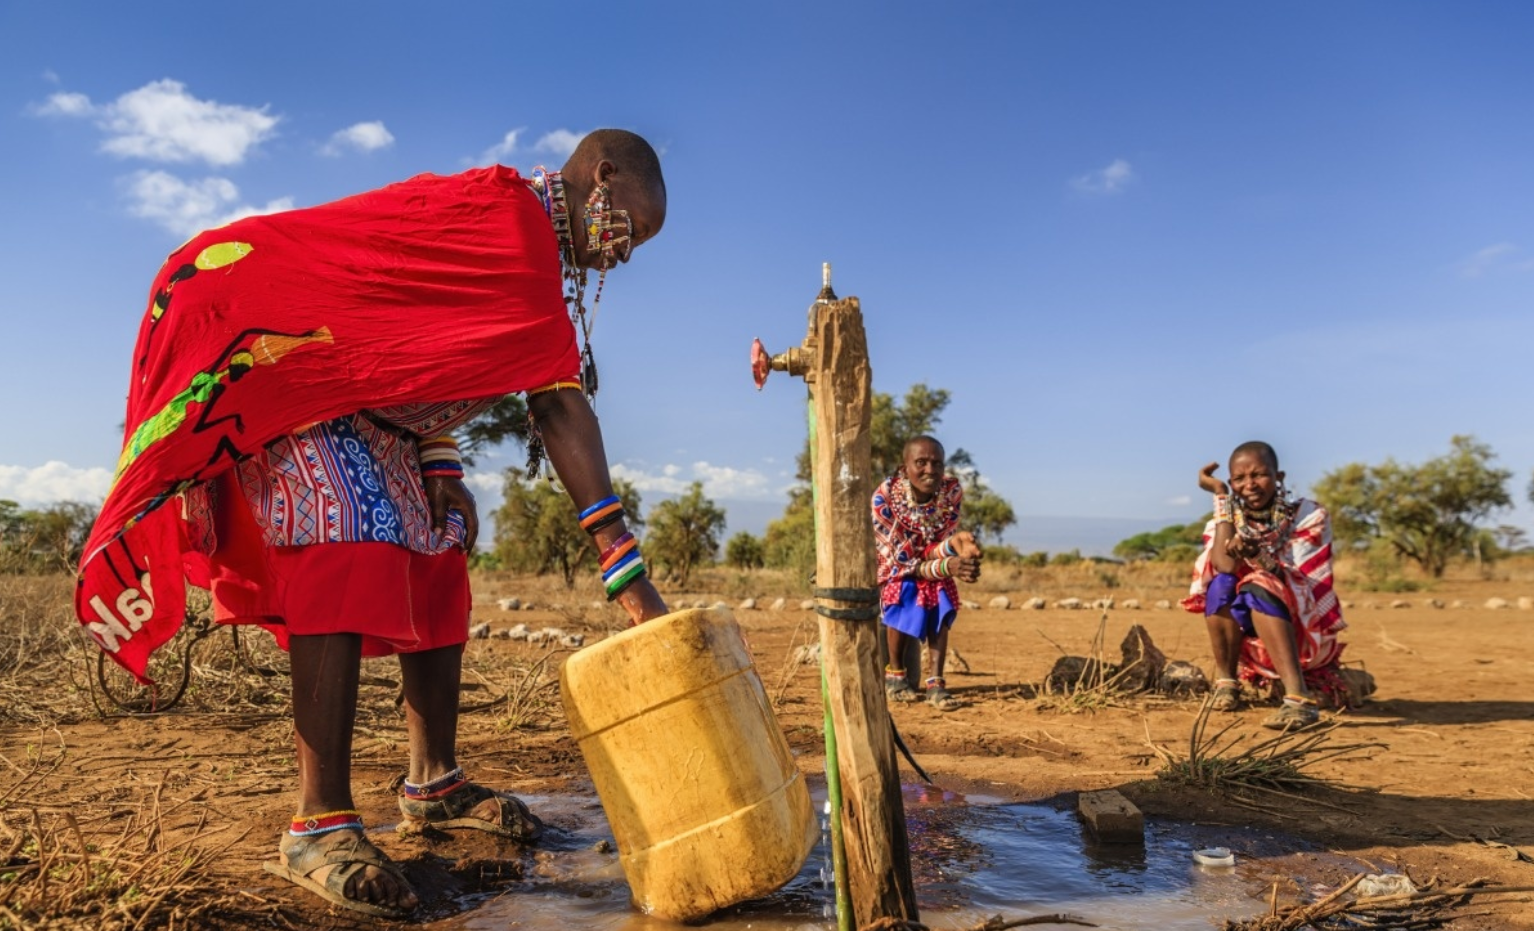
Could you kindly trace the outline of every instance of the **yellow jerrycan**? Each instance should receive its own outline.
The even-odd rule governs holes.
[[[676,921],[691,921],[735,903],[772,893],[796,876],[818,838],[810,795],[775,718],[737,623],[727,609],[680,610],[627,630],[571,655],[560,671],[564,709],[611,826],[635,905],[645,912]]]

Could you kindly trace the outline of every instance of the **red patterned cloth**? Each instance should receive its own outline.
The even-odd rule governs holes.
[[[1337,637],[1346,627],[1333,586],[1331,528],[1326,510],[1314,501],[1298,498],[1291,530],[1278,547],[1271,572],[1239,559],[1236,567],[1237,585],[1257,584],[1284,603],[1295,626],[1300,664],[1308,680],[1325,687],[1337,679],[1336,667],[1344,646]],[[1205,613],[1207,588],[1216,574],[1210,556],[1216,524],[1211,520],[1203,532],[1203,550],[1195,562],[1189,597],[1180,602],[1186,610],[1201,615]],[[1239,670],[1242,679],[1261,687],[1280,681],[1271,659],[1259,639],[1250,636],[1243,640]]]
[[[919,562],[937,556],[933,550],[957,531],[963,494],[961,483],[954,476],[946,476],[940,488],[929,502],[920,505],[911,498],[909,482],[898,472],[880,484],[872,498],[871,506],[878,562],[878,582],[881,587],[881,604],[887,606],[900,604],[902,583],[908,579],[915,583],[919,605],[925,608],[938,607],[938,591],[946,591],[952,604],[959,605],[958,589],[953,578],[937,580],[917,578],[916,573]]]
[[[85,549],[75,611],[95,639],[121,664],[141,677],[153,649],[176,634],[185,610],[184,582],[208,585],[207,555],[191,543],[197,528],[183,520],[178,498],[284,436],[343,415],[390,406],[493,398],[567,379],[579,370],[575,333],[564,304],[557,241],[543,205],[514,170],[496,165],[451,176],[425,175],[326,205],[246,219],[200,234],[170,256],[154,282],[132,361],[124,448],[109,495]]]

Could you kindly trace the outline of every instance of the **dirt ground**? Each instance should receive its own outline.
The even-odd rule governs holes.
[[[1378,692],[1366,706],[1342,715],[1333,740],[1382,744],[1364,755],[1320,763],[1314,772],[1340,787],[1308,791],[1304,800],[1270,799],[1244,804],[1200,790],[1168,787],[1154,777],[1161,763],[1150,742],[1184,754],[1199,702],[1131,695],[1090,710],[1041,694],[1041,683],[1058,655],[1090,653],[1102,611],[1016,608],[1026,598],[1115,598],[1105,626],[1111,652],[1132,623],[1142,625],[1166,655],[1208,667],[1211,655],[1198,619],[1154,604],[1181,595],[1181,571],[994,571],[964,597],[983,603],[1006,593],[1014,608],[966,610],[954,631],[948,685],[965,706],[947,714],[923,704],[895,706],[894,717],[912,752],[940,783],[1013,800],[1069,800],[1078,791],[1117,787],[1151,816],[1220,824],[1264,824],[1377,867],[1450,883],[1482,879],[1506,886],[1534,886],[1534,698],[1526,691],[1534,668],[1534,611],[1516,608],[1519,596],[1534,595],[1534,581],[1517,577],[1439,581],[1431,591],[1402,594],[1350,593],[1343,576],[1349,662],[1361,663],[1377,678]],[[72,637],[54,641],[36,625],[67,623],[67,587],[0,588],[0,629],[11,627],[10,674],[0,693],[0,926],[77,928],[61,904],[52,924],[30,924],[20,904],[50,900],[33,889],[6,889],[4,866],[52,844],[63,858],[77,835],[91,850],[203,851],[167,884],[221,895],[190,927],[353,927],[361,924],[259,871],[292,809],[293,758],[283,678],[253,673],[236,663],[224,631],[198,643],[189,693],[175,710],[154,716],[102,715],[92,706],[85,649]],[[559,709],[555,671],[567,652],[545,645],[494,637],[469,643],[460,757],[475,779],[526,794],[591,791]],[[817,667],[796,661],[797,650],[817,636],[814,614],[798,607],[803,596],[774,575],[712,571],[690,591],[666,593],[673,606],[754,596],[763,608],[735,610],[791,745],[808,773],[823,770]],[[397,821],[391,781],[404,770],[405,732],[395,703],[397,665],[381,660],[366,662],[353,770],[358,804],[372,825]],[[594,603],[595,586],[570,592],[545,580],[476,577],[476,622],[584,632],[589,643],[622,624],[615,610]],[[494,849],[389,836],[383,845],[429,893],[422,923],[453,915],[456,892],[481,890],[523,868],[485,869]],[[1475,904],[1452,928],[1534,929],[1534,909],[1526,898]],[[1265,708],[1241,712],[1241,728],[1257,736]],[[30,825],[47,843],[5,851]],[[503,611],[496,602],[511,595],[534,602],[533,610]],[[134,921],[105,919],[92,928],[134,927]],[[257,664],[280,665],[281,657],[258,649]],[[1500,611],[1483,605],[1494,596],[1513,603]],[[141,926],[164,926],[162,910]],[[785,609],[765,608],[782,595]]]

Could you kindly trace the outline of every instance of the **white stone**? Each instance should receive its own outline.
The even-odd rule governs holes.
[[[725,609],[723,610],[728,610],[729,606],[723,601],[714,601],[708,607],[715,610]]]
[[[1443,609],[1446,605],[1441,599],[1434,598],[1427,601],[1428,607],[1436,609]]]
[[[570,648],[579,648],[583,646],[585,641],[585,635],[581,633],[573,633],[564,636],[560,640],[561,645]]]
[[[521,600],[515,597],[501,598],[497,603],[502,611],[515,611],[521,609]]]
[[[542,631],[545,640],[557,640],[562,638],[567,634],[562,628],[552,627],[545,627]]]
[[[979,610],[981,606],[978,602],[967,600],[961,600],[961,608],[965,610]]]
[[[770,604],[770,610],[775,611],[779,611],[784,610],[787,604],[787,600],[782,597],[778,597]]]
[[[1171,601],[1167,599],[1161,599],[1155,602],[1155,608],[1162,610],[1170,610],[1173,606]]]
[[[495,639],[510,639],[510,628],[498,628],[491,632],[491,637]]]
[[[531,611],[536,609],[536,604],[531,601],[527,601],[522,604],[521,610],[526,611]]]
[[[1010,599],[1004,595],[999,595],[992,598],[989,603],[989,607],[993,609],[1005,610],[1011,607]]]
[[[1517,599],[1517,607],[1521,610],[1534,610],[1534,598],[1524,596]]]
[[[1403,599],[1395,599],[1390,604],[1391,609],[1401,609],[1410,608],[1412,604],[1408,601]]]
[[[1024,603],[1023,607],[1032,610],[1039,610],[1047,607],[1047,601],[1041,597],[1035,596]]]
[[[816,603],[814,599],[805,599],[800,602],[800,610],[814,610]]]
[[[1066,598],[1056,602],[1054,606],[1058,609],[1073,610],[1081,609],[1083,605],[1080,599],[1076,598]]]
[[[524,624],[518,624],[506,631],[506,635],[508,639],[517,640],[527,640],[529,636],[529,628]]]
[[[536,645],[541,645],[548,639],[544,630],[529,632],[526,637],[528,643]]]
[[[818,663],[821,653],[821,646],[818,641],[813,643],[801,645],[795,652],[793,656],[793,662],[803,665]]]
[[[472,626],[469,631],[469,639],[488,639],[490,635],[490,626],[487,622]]]
[[[1485,602],[1484,607],[1488,609],[1505,609],[1511,606],[1506,599],[1498,597],[1494,597],[1489,599]]]
[[[1110,597],[1096,599],[1091,606],[1095,609],[1102,610],[1112,610],[1115,606],[1115,600]]]
[[[1450,609],[1465,609],[1471,606],[1465,601],[1461,599],[1455,599],[1450,605]]]
[[[1345,610],[1351,610],[1354,606],[1354,602],[1350,600],[1345,600],[1341,602],[1341,607]]]
[[[1141,607],[1140,602],[1136,599],[1128,599],[1123,602],[1122,607],[1128,610],[1139,610]]]
[[[755,610],[757,606],[756,598],[746,598],[738,604],[737,609],[742,611]]]

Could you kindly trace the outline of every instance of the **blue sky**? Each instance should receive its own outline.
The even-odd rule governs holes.
[[[877,390],[899,394],[918,380],[954,393],[939,437],[966,450],[1022,517],[1012,541],[1029,546],[1029,516],[1155,521],[1197,517],[1196,468],[1253,436],[1274,442],[1296,488],[1347,461],[1421,460],[1447,451],[1450,435],[1470,432],[1497,450],[1523,500],[1534,457],[1525,407],[1534,393],[1534,56],[1534,7],[1517,3],[879,3],[456,5],[317,3],[100,5],[9,1],[0,6],[1,268],[10,295],[0,320],[5,430],[0,431],[0,496],[29,502],[100,497],[117,450],[130,347],[156,266],[192,230],[239,212],[316,204],[427,171],[447,173],[490,162],[557,165],[578,133],[604,125],[639,130],[661,149],[671,200],[666,230],[609,280],[594,341],[604,380],[598,407],[614,466],[653,501],[697,477],[740,527],[755,530],[780,508],[803,437],[803,386],[777,375],[759,395],[746,370],[753,336],[777,351],[800,339],[823,261],[833,261],[837,292],[862,298]],[[1526,502],[1506,519],[1534,526]],[[477,480],[493,504],[493,474]],[[485,472],[521,459],[510,450]]]

